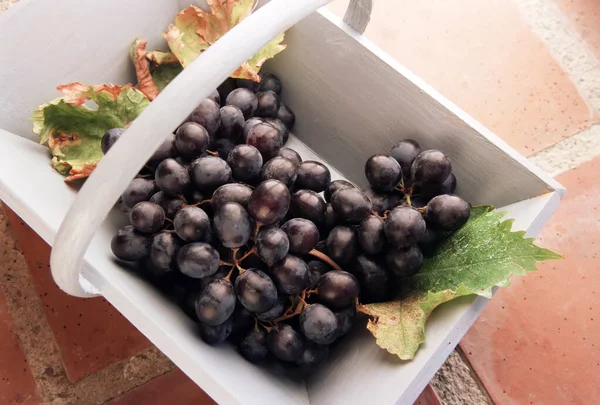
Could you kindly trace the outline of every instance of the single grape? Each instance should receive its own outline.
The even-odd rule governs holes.
[[[399,205],[403,199],[401,193],[396,191],[390,192],[381,192],[369,187],[365,189],[364,188],[363,193],[372,201],[372,211],[382,215],[388,210],[390,210]]]
[[[273,74],[266,73],[261,76],[261,80],[259,83],[258,90],[263,91],[269,90],[279,95],[280,95],[282,90],[282,86],[281,82],[279,78]]]
[[[347,265],[351,263],[358,253],[358,242],[355,230],[346,226],[337,226],[331,230],[326,240],[325,247],[326,245],[326,250],[330,258],[340,265]]]
[[[125,128],[114,128],[107,131],[103,136],[101,142],[101,150],[105,155],[108,151],[121,136],[125,132]]]
[[[272,327],[268,335],[267,340],[269,349],[274,356],[281,360],[291,362],[299,360],[304,351],[304,343],[301,337],[290,325],[282,324],[277,324]]]
[[[250,79],[241,79],[237,78],[239,79],[235,79],[236,87],[241,88],[247,89],[254,93],[258,91],[259,91],[260,83]],[[258,75],[262,77],[262,74],[258,73],[260,74]]]
[[[247,360],[253,363],[260,363],[267,358],[269,350],[267,344],[267,333],[263,330],[253,330],[243,339],[238,348],[241,355]]]
[[[269,322],[279,317],[283,314],[284,310],[285,298],[284,300],[282,296],[278,301],[271,309],[263,313],[257,314],[256,313],[256,317],[260,320]]]
[[[226,202],[236,202],[246,208],[248,203],[253,192],[251,188],[246,185],[238,183],[229,183],[218,188],[212,195],[212,206],[215,211],[218,211]]]
[[[232,78],[227,78],[217,89],[218,94],[219,92],[220,100],[220,104],[223,105],[226,100],[228,95],[239,86],[236,85],[236,79]]]
[[[175,136],[175,146],[178,152],[186,159],[192,159],[200,157],[204,153],[210,142],[210,137],[208,131],[201,125],[195,122],[186,122],[177,129]]]
[[[390,247],[385,254],[386,261],[389,267],[397,276],[404,277],[409,277],[417,273],[423,264],[423,255],[420,249],[416,246],[412,246],[405,249]]]
[[[238,144],[243,142],[243,132],[245,121],[244,114],[239,107],[232,105],[228,105],[220,108],[221,124],[218,133],[218,137],[226,138]]]
[[[381,302],[388,300],[390,293],[390,278],[384,264],[374,257],[368,257],[364,255],[359,255],[354,270],[354,274],[358,280],[360,285],[362,303]]]
[[[266,180],[259,184],[253,192],[248,204],[248,212],[253,219],[262,225],[269,226],[281,221],[287,213],[290,206],[290,201],[291,197],[286,185],[277,180]]]
[[[336,312],[335,313],[338,320],[338,326],[339,324],[338,333],[339,337],[343,336],[350,332],[354,324],[356,316],[356,311],[354,306],[350,306]]]
[[[358,237],[358,241],[363,251],[368,254],[373,255],[380,253],[383,249],[387,241],[385,236],[384,227],[384,222],[382,218],[376,215],[368,215],[360,224],[357,233]]]
[[[283,259],[288,254],[290,243],[287,235],[282,229],[276,228],[266,228],[260,230],[257,236],[254,248],[258,257],[267,264],[270,265]]]
[[[317,289],[317,295],[319,300],[330,308],[336,309],[340,309],[350,305],[355,301],[359,294],[359,284],[355,276],[347,272],[338,270],[334,270],[323,275],[319,281]]]
[[[290,210],[291,214],[295,217],[308,219],[319,226],[324,223],[325,217],[326,203],[317,193],[311,190],[297,190],[292,196]]]
[[[182,245],[182,241],[175,235],[169,232],[160,232],[152,238],[149,250],[149,257],[154,267],[165,272],[169,271],[175,267],[176,262],[175,258],[177,252]]]
[[[321,276],[331,270],[329,266],[322,262],[318,260],[311,260],[306,263],[309,269],[310,276],[310,280],[309,287],[312,288],[316,286]]]
[[[185,192],[190,185],[190,177],[187,169],[174,159],[170,158],[162,161],[157,167],[155,173],[155,178],[156,184],[161,190],[167,194],[176,196]]]
[[[288,159],[278,156],[265,163],[262,169],[260,177],[262,181],[270,179],[278,180],[285,184],[288,187],[293,186],[297,176],[297,164]]]
[[[331,198],[331,203],[332,207],[342,220],[344,220],[349,223],[356,224],[358,223],[371,214],[372,208],[372,204],[370,200],[361,190],[354,188],[347,188],[336,191]]]
[[[266,91],[261,91],[256,94],[257,100],[257,107],[255,111],[254,115],[260,117],[276,117],[280,106],[280,102],[278,94],[273,91],[269,90],[264,90]]]
[[[411,173],[413,181],[419,186],[423,186],[427,184],[439,184],[444,182],[449,175],[452,169],[451,161],[444,153],[438,150],[431,149],[421,152],[415,159],[411,167]]]
[[[256,147],[260,152],[265,162],[276,156],[283,145],[279,130],[277,127],[265,122],[260,122],[251,127],[245,139],[246,144]]]
[[[433,198],[439,195],[447,194],[450,195],[454,193],[456,189],[457,181],[455,175],[451,172],[442,184],[425,185],[418,190],[418,196],[424,198],[428,202]]]
[[[262,118],[256,117],[251,117],[245,121],[243,128],[243,142],[239,142],[241,143],[245,143],[245,141],[251,129],[256,125],[260,123],[264,123],[266,121]]]
[[[279,291],[284,294],[291,295],[297,294],[306,288],[307,288],[310,282],[310,276],[307,264],[301,259],[295,256],[289,254],[280,261],[274,264],[271,270],[272,277]]]
[[[299,320],[300,330],[307,339],[319,344],[330,344],[337,338],[339,325],[336,315],[328,308],[320,304],[312,304],[305,308],[302,312]]]
[[[391,191],[399,184],[402,179],[402,171],[398,162],[393,158],[386,155],[378,154],[370,157],[365,164],[365,175],[370,185],[375,188],[382,191]]]
[[[343,222],[339,216],[332,207],[331,204],[328,203],[325,210],[324,221],[321,225],[321,228],[324,234],[328,234],[332,229],[338,225],[342,224]]]
[[[416,141],[409,139],[400,140],[392,149],[390,153],[393,158],[400,164],[402,171],[406,175],[410,175],[411,166],[415,158],[421,153],[421,149],[419,145]]]
[[[245,308],[254,313],[263,313],[274,307],[278,301],[278,295],[276,286],[268,275],[257,269],[249,269],[235,279],[235,290],[239,301]]]
[[[245,245],[248,241],[251,235],[252,229],[252,224],[250,218],[246,209],[236,202],[228,202],[221,206],[216,212],[213,218],[214,225],[214,229],[218,238],[225,247],[230,248],[237,248]]]
[[[170,133],[160,146],[156,149],[154,153],[149,160],[148,164],[153,167],[157,165],[164,160],[168,158],[173,158],[177,157],[177,150],[175,144],[175,135]]]
[[[318,243],[320,236],[317,226],[311,221],[303,218],[293,218],[281,225],[281,230],[285,232],[289,240],[289,249],[291,253],[298,254],[305,254],[311,251]]]
[[[131,181],[126,190],[122,193],[121,199],[124,205],[129,208],[133,208],[137,203],[150,200],[157,190],[156,185],[153,181],[142,178],[136,178]]]
[[[239,88],[230,92],[226,99],[226,105],[233,105],[239,108],[243,113],[245,120],[253,116],[258,106],[258,101],[256,95],[251,91],[247,89],[243,88]]]
[[[345,180],[335,180],[329,183],[324,191],[324,195],[325,201],[330,202],[331,202],[331,198],[334,193],[339,190],[344,189],[349,189],[356,188],[353,184]]]
[[[224,160],[226,160],[230,152],[235,148],[236,144],[232,141],[226,138],[217,138],[212,141],[208,148],[210,150],[218,153],[218,157]]]
[[[297,152],[290,148],[284,147],[283,147],[278,151],[278,156],[285,158],[292,161],[293,162],[297,165],[301,165],[299,164],[302,163],[302,159],[300,155]]]
[[[326,345],[322,345],[314,343],[309,341],[305,343],[304,350],[302,356],[295,362],[298,366],[305,370],[312,370],[317,368],[327,360],[329,353],[329,347]]]
[[[419,212],[412,208],[407,206],[401,206],[392,210],[387,216],[385,223],[384,230],[389,243],[397,247],[407,247],[416,244],[425,232],[426,224]]]
[[[312,190],[318,193],[324,191],[331,181],[331,175],[329,170],[326,166],[319,162],[313,161],[303,161],[298,167],[297,174],[296,187],[300,189],[307,189]]]
[[[143,233],[153,233],[158,231],[163,227],[165,219],[165,211],[158,205],[148,201],[142,201],[135,205],[131,210],[129,215],[130,221],[136,230]]]
[[[129,225],[123,228],[118,230],[116,234],[111,241],[111,248],[114,255],[119,259],[126,261],[135,261],[140,259],[147,255],[149,251],[149,240],[148,236],[138,232],[133,226]]]
[[[202,340],[206,343],[210,345],[215,345],[219,344],[223,342],[228,338],[232,331],[233,326],[233,322],[232,318],[230,318],[221,324],[216,326],[212,326],[207,324],[201,323],[199,329]]]
[[[200,242],[184,245],[178,252],[176,258],[178,267],[182,273],[192,278],[202,278],[212,275],[217,272],[220,262],[220,257],[219,253],[215,248],[208,244]]]
[[[290,132],[293,128],[295,124],[295,115],[291,109],[285,103],[281,102],[280,107],[278,111],[277,118],[281,120],[285,125]]]
[[[458,196],[446,195],[441,195],[432,199],[428,204],[426,210],[427,222],[437,229],[448,231],[455,231],[462,227],[468,220],[470,216],[470,208],[469,204]]]
[[[206,97],[191,114],[188,120],[199,124],[207,130],[210,136],[215,135],[221,123],[220,112],[220,104]]]
[[[213,190],[231,181],[232,172],[226,161],[218,157],[212,156],[206,156],[195,160],[190,166],[190,171],[192,183],[200,190]]]
[[[236,297],[233,285],[229,282],[223,279],[219,279],[212,282],[204,288],[198,297],[195,303],[195,310],[199,320],[203,323],[213,326],[220,325],[230,318],[234,311],[236,303]]]
[[[205,211],[200,208],[192,206],[188,206],[181,209],[175,216],[173,223],[176,234],[182,239],[187,242],[195,242],[204,240],[205,235],[210,227],[210,221],[208,216]]]
[[[157,204],[163,209],[167,218],[173,219],[178,211],[183,207],[184,201],[180,198],[171,196],[161,191],[156,193],[150,198],[150,202]]]
[[[284,123],[280,120],[276,118],[264,118],[264,123],[268,124],[277,129],[281,140],[281,145],[285,145],[289,139],[289,132],[287,128]]]
[[[260,175],[263,164],[263,159],[259,151],[253,146],[241,144],[236,146],[229,155],[227,159],[227,163],[231,169],[233,178],[239,182],[251,183]]]
[[[221,98],[218,89],[216,89],[211,92],[211,94],[206,98],[208,98],[220,105],[221,103]]]

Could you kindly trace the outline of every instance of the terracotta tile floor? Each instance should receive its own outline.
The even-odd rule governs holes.
[[[581,36],[595,53],[598,58],[600,58],[600,2],[596,0],[556,0],[556,2],[569,20],[571,25]]]

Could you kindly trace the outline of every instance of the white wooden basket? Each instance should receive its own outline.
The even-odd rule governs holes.
[[[67,293],[82,297],[103,295],[217,402],[225,404],[411,404],[474,321],[488,300],[468,297],[443,305],[427,323],[427,341],[412,362],[402,362],[378,348],[367,331],[355,331],[337,348],[325,366],[304,382],[291,381],[244,361],[232,347],[208,347],[197,337],[193,321],[146,283],[114,264],[109,240],[126,218],[112,207],[123,190],[164,138],[188,116],[192,109],[242,63],[276,35],[290,27],[286,39],[289,48],[264,67],[280,77],[284,86],[283,99],[297,114],[295,135],[289,143],[304,156],[325,160],[335,175],[364,185],[363,163],[371,154],[387,152],[396,140],[411,136],[425,148],[437,147],[450,155],[459,184],[457,193],[472,203],[505,207],[516,221],[514,226],[534,237],[560,203],[564,188],[513,150],[509,146],[359,34],[367,24],[371,1],[352,1],[346,19],[357,31],[325,10],[314,11],[331,0],[272,0],[234,28],[177,77],[128,129],[77,194],[49,164],[47,147],[38,145],[28,120],[32,110],[57,96],[54,86],[76,81],[92,84],[108,82],[120,84],[135,80],[127,50],[135,37],[149,39],[149,48],[165,48],[160,33],[190,1],[168,0],[86,0],[23,0],[0,17],[0,197],[53,247],[51,266],[56,283]]]

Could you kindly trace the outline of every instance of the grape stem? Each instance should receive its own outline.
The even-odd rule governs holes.
[[[239,270],[241,276],[246,270],[240,266],[240,260],[237,259],[237,254],[239,250],[239,248],[233,248],[231,249],[234,263],[232,266],[233,266]]]
[[[186,205],[189,206],[197,207],[203,204],[210,203],[213,201],[210,199],[206,199],[208,200],[204,200],[194,204]]]
[[[262,225],[258,222],[256,222],[256,225],[251,239],[254,241],[255,241]]]
[[[247,257],[251,256],[251,255],[256,253],[256,250],[253,248],[249,250],[239,259],[237,259],[237,262],[243,262]]]
[[[299,300],[298,304],[296,306],[292,312],[290,312],[290,311],[292,307],[291,307],[281,316],[277,318],[272,321],[273,324],[277,324],[277,323],[294,317],[300,315],[300,314],[308,305],[305,300],[304,297],[304,291],[302,294],[298,296]]]
[[[139,174],[138,173],[137,178],[146,178],[154,176],[154,174],[147,174],[141,175],[143,174]]]
[[[323,261],[331,266],[334,270],[338,270],[342,271],[342,268],[330,258],[330,257],[323,253],[315,249],[312,249],[308,254],[313,256]]]
[[[219,156],[218,152],[212,151],[207,149],[205,150],[206,152],[207,153],[213,156]]]
[[[219,262],[219,266],[229,266],[234,267],[234,264],[230,263],[220,260]]]

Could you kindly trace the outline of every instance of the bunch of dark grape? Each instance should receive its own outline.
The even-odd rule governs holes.
[[[346,180],[331,181],[330,170],[319,161],[305,161],[293,150],[284,146],[295,123],[295,115],[280,99],[282,84],[275,75],[263,74],[261,82],[228,79],[209,98],[205,99],[162,145],[122,195],[120,205],[129,215],[131,225],[118,230],[110,245],[117,259],[137,263],[138,270],[161,290],[175,298],[184,311],[199,324],[200,337],[212,346],[228,340],[234,343],[243,357],[257,364],[271,358],[306,369],[315,368],[327,358],[329,347],[351,330],[359,303],[387,301],[398,293],[399,279],[416,274],[423,262],[423,252],[429,254],[446,235],[462,226],[469,219],[469,204],[452,194],[457,186],[448,157],[438,150],[422,150],[414,140],[401,140],[388,154],[369,157],[364,169],[370,187],[362,190]],[[117,128],[108,131],[101,140],[104,154],[125,130]]]

